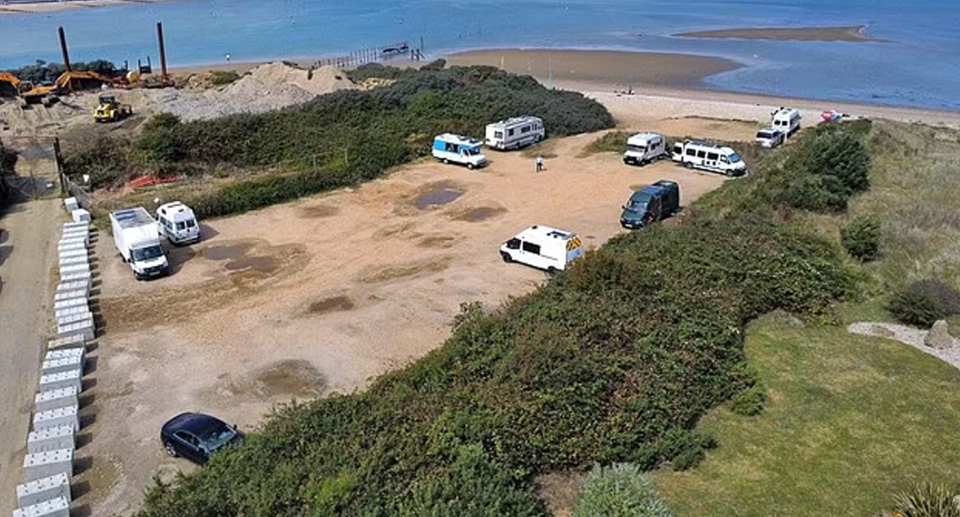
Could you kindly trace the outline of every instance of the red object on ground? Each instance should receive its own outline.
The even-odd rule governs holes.
[[[162,178],[157,178],[157,177],[147,175],[133,180],[128,184],[134,188],[140,188],[163,184],[175,183],[181,179],[180,177]]]

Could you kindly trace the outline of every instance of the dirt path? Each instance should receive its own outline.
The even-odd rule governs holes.
[[[0,330],[0,407],[4,408],[0,422],[0,514],[10,515],[16,506],[15,486],[23,482],[22,463],[39,374],[40,357],[45,337],[51,330],[53,296],[51,290],[55,264],[55,235],[60,200],[39,200],[15,205],[0,217]]]

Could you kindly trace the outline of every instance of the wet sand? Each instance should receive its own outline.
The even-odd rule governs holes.
[[[730,39],[768,40],[782,41],[859,42],[879,42],[886,41],[868,36],[865,32],[866,26],[850,26],[846,27],[820,27],[798,28],[740,28],[680,33],[673,36],[691,38]]]
[[[448,65],[486,65],[499,67],[515,73],[529,75],[544,81],[549,80],[551,73],[554,81],[568,81],[589,82],[618,85],[625,89],[644,85],[677,88],[693,88],[700,86],[706,77],[735,70],[743,66],[736,62],[721,58],[674,54],[608,51],[539,50],[504,49],[464,52],[446,57]]]

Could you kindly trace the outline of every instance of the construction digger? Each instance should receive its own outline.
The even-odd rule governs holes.
[[[127,104],[122,104],[112,95],[101,95],[99,98],[99,104],[95,110],[93,119],[97,122],[113,122],[121,120],[132,115],[132,107]]]

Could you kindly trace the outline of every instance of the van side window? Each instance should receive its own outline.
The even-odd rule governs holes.
[[[718,161],[719,156],[717,153],[713,152],[707,154],[707,159],[716,161],[717,159]]]
[[[698,150],[697,153],[697,157],[702,159],[706,157],[706,151],[702,150]]]
[[[686,148],[685,154],[692,157],[696,156],[696,152],[694,149],[690,148],[688,148],[687,150]]]
[[[521,242],[518,238],[513,238],[508,241],[507,241],[506,245],[508,249],[519,249],[520,247]]]
[[[541,246],[528,242],[524,241],[522,244],[523,251],[532,253],[540,255]]]
[[[185,228],[185,223],[183,222],[180,222],[176,223],[176,229],[179,230],[184,230]]]
[[[508,136],[514,136],[515,130],[516,129],[509,129],[507,133],[508,133]]]
[[[498,139],[502,139],[503,137],[503,132],[501,131],[495,131],[494,136],[494,137]]]
[[[531,130],[530,126],[525,126],[521,128],[521,133],[524,134],[530,132]]]

